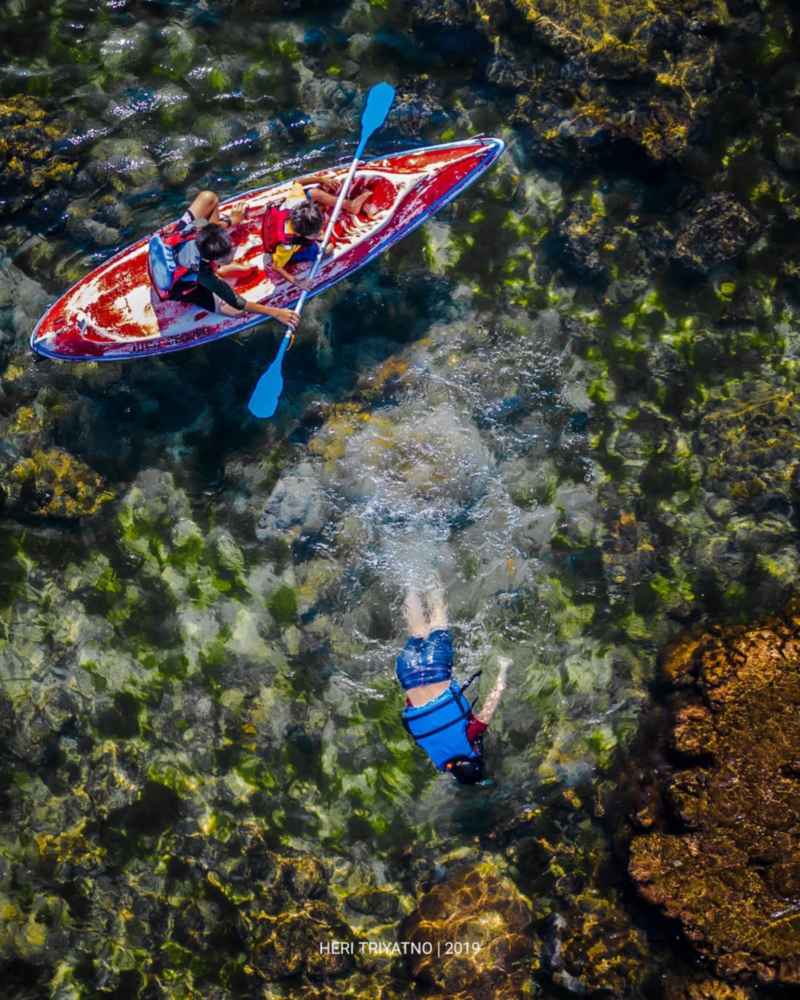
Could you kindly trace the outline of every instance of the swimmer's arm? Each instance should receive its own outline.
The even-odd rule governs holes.
[[[500,699],[505,688],[508,669],[511,664],[511,660],[506,657],[498,657],[499,672],[493,689],[487,698],[485,703],[479,711],[479,714],[474,717],[488,726],[499,704]]]

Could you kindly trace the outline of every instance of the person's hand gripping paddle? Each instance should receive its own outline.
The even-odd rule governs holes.
[[[361,134],[356,153],[342,186],[332,212],[318,253],[308,279],[308,285],[312,284],[321,265],[325,251],[351,185],[358,162],[371,135],[384,123],[394,98],[394,89],[387,83],[383,82],[371,87],[361,121]],[[287,327],[275,359],[256,385],[248,404],[249,411],[258,418],[269,418],[274,414],[283,386],[282,366],[284,355],[294,336],[293,330]],[[294,310],[300,316],[309,292],[307,288],[302,293]]]

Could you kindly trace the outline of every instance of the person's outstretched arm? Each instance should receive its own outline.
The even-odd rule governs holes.
[[[498,657],[499,669],[498,675],[493,689],[487,698],[485,704],[480,708],[479,713],[474,716],[488,726],[498,706],[500,699],[505,688],[508,669],[511,664],[511,659],[502,656]]]

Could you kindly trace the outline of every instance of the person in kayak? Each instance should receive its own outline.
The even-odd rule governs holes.
[[[262,228],[262,234],[266,259],[265,268],[270,267],[288,282],[303,290],[309,290],[310,286],[307,281],[296,277],[292,272],[298,263],[314,263],[319,253],[319,242],[324,235],[325,211],[335,205],[340,186],[321,175],[310,175],[293,183],[288,195],[280,206],[269,206],[265,211]],[[372,192],[366,189],[354,197],[343,200],[343,210],[357,216],[362,210],[369,219],[373,213],[368,203]],[[314,185],[307,189],[303,185]]]
[[[193,305],[208,311],[234,316],[246,312],[269,316],[294,328],[300,320],[293,310],[268,306],[243,298],[223,279],[223,275],[241,273],[243,268],[231,263],[235,252],[227,231],[242,222],[245,212],[235,209],[226,216],[219,214],[219,197],[212,191],[201,191],[177,222],[167,227],[150,239],[149,264],[151,280],[158,297]]]
[[[427,754],[437,769],[450,774],[461,784],[475,784],[484,780],[483,769],[482,738],[496,710],[505,687],[510,658],[499,656],[499,673],[493,688],[478,716],[463,692],[478,675],[474,675],[462,686],[453,677],[453,656],[452,639],[447,622],[447,611],[442,591],[437,587],[428,595],[429,615],[425,614],[419,593],[410,588],[405,596],[404,609],[410,636],[396,660],[396,676],[407,695],[402,720],[408,733]]]

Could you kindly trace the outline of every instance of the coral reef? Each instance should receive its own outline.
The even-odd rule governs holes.
[[[798,731],[794,718],[800,694],[800,609],[792,603],[783,615],[756,626],[729,627],[678,640],[664,655],[664,674],[685,693],[676,703],[670,744],[680,764],[671,772],[665,792],[667,808],[679,819],[682,830],[656,829],[632,838],[629,871],[643,897],[680,921],[689,940],[725,977],[748,976],[766,983],[800,983],[798,909],[800,817],[797,790]]]

